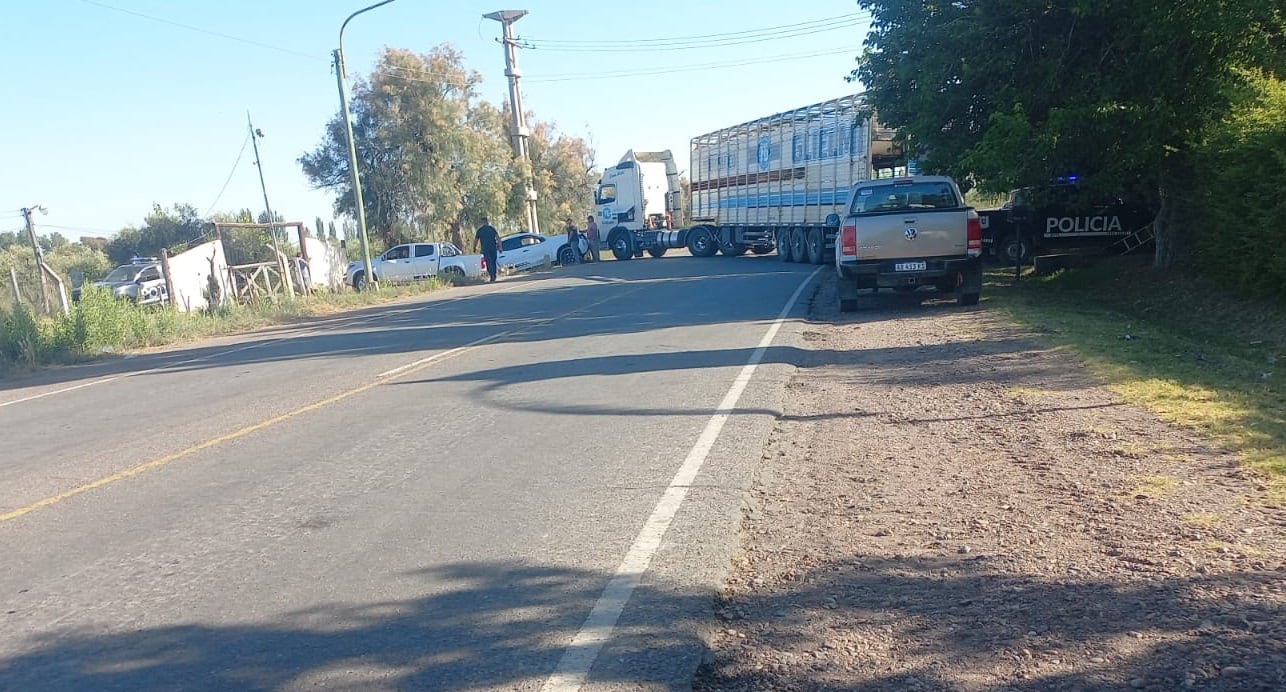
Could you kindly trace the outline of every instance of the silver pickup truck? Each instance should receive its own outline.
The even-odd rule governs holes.
[[[859,290],[892,289],[908,293],[928,286],[942,293],[955,292],[959,305],[975,305],[979,301],[982,285],[981,226],[978,214],[965,205],[958,187],[951,178],[943,176],[914,176],[864,181],[854,185],[835,246],[835,264],[838,276],[839,309],[845,313],[859,309]]]

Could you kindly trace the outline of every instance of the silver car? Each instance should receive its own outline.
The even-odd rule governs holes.
[[[161,262],[156,258],[142,258],[136,257],[128,264],[118,266],[101,280],[94,282],[94,286],[110,290],[114,298],[127,299],[139,305],[163,304],[169,300]]]

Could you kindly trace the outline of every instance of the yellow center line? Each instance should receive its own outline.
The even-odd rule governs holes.
[[[641,289],[631,290],[531,324],[498,333],[385,372],[369,383],[347,390],[305,406],[197,444],[185,449],[90,482],[0,515],[1,524],[117,481],[128,479],[159,468],[196,453],[245,436],[368,391],[400,377],[414,373],[446,360],[473,350],[480,346],[562,320],[571,315],[622,297]]]

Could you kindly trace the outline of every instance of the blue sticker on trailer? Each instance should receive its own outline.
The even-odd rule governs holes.
[[[758,142],[757,151],[757,161],[760,170],[767,170],[771,161],[771,142],[767,136],[761,136]]]

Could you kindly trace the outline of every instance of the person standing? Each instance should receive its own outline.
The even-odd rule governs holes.
[[[592,263],[601,261],[599,231],[593,215],[587,215],[587,224],[586,233],[588,240],[590,254]]]
[[[568,217],[566,220],[566,228],[565,228],[568,244],[571,250],[572,264],[577,264],[581,262],[582,258],[579,242],[579,231],[574,224],[572,218]]]
[[[489,282],[497,281],[498,263],[498,251],[500,240],[497,230],[490,224],[487,216],[483,216],[481,220],[482,224],[476,231],[473,247],[473,251],[477,252],[480,246],[486,265],[486,269],[489,276]]]

